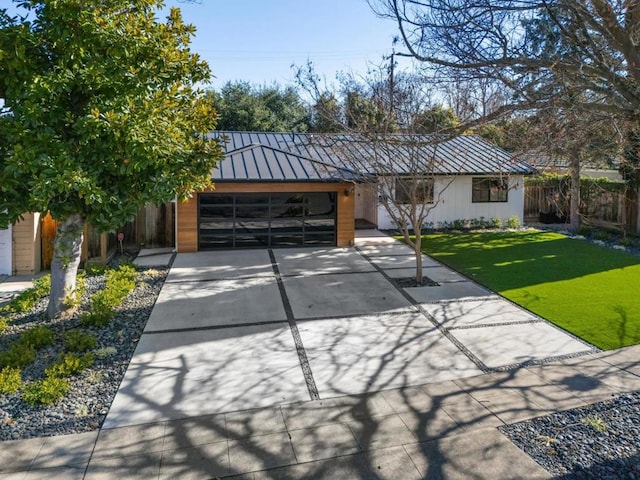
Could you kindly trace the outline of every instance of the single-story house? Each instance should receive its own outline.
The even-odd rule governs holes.
[[[176,211],[176,248],[179,253],[221,248],[248,248],[319,245],[348,246],[353,244],[356,219],[381,229],[398,228],[380,200],[381,195],[393,195],[401,202],[402,182],[417,171],[424,172],[426,203],[435,202],[427,220],[435,227],[455,220],[499,217],[504,220],[515,215],[522,221],[524,201],[524,176],[536,172],[533,168],[476,135],[461,135],[453,137],[413,136],[387,137],[384,142],[374,146],[370,139],[343,134],[315,134],[217,131],[212,134],[223,141],[225,155],[212,174],[214,189],[196,194],[186,202],[178,203]],[[392,177],[398,187],[384,190],[381,181]]]

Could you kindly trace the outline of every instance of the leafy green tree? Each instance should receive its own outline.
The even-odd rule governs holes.
[[[162,0],[31,0],[18,3],[19,16],[12,16],[0,9],[0,97],[3,101],[3,113],[0,117],[0,225],[15,221],[26,211],[50,212],[60,223],[54,244],[51,293],[48,314],[51,318],[65,309],[65,298],[75,296],[75,283],[83,238],[83,227],[86,221],[102,231],[110,231],[133,217],[138,209],[148,202],[163,203],[175,197],[182,199],[209,184],[210,173],[221,153],[218,143],[204,136],[215,127],[216,114],[211,102],[194,87],[197,83],[209,81],[209,66],[188,49],[196,28],[183,23],[179,9],[172,9],[164,23],[156,18]]]
[[[222,130],[245,131],[273,131],[277,132],[290,131],[303,132],[308,129],[308,113],[296,90],[292,87],[281,88],[277,85],[256,88],[247,82],[227,82],[220,91],[209,91],[208,95],[212,98],[216,109],[219,115],[218,128]]]

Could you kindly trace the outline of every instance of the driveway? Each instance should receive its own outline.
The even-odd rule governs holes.
[[[106,420],[104,428],[250,409],[313,399],[324,399],[468,377],[533,362],[590,352],[593,348],[426,256],[424,274],[439,286],[400,288],[395,280],[413,275],[414,256],[407,246],[376,231],[358,232],[355,248],[318,248],[205,252],[177,255]]]

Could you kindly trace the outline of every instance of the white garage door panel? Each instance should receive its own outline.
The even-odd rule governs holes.
[[[8,229],[0,229],[0,274],[10,275],[12,268],[12,256],[11,227]]]

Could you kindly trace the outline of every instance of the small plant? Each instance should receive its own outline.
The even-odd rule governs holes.
[[[611,236],[610,233],[605,230],[600,229],[593,231],[592,237],[597,240],[599,240],[603,242],[607,242],[611,240]]]
[[[96,358],[101,359],[103,359],[113,355],[117,353],[117,349],[114,347],[109,346],[107,347],[102,347],[97,349],[93,352]]]
[[[517,215],[513,215],[509,217],[508,216],[507,223],[508,228],[513,229],[518,229],[520,226],[520,219]]]
[[[580,422],[584,425],[589,426],[598,432],[604,432],[608,429],[606,422],[600,417],[596,415],[589,415],[582,418]]]
[[[83,323],[100,327],[106,326],[115,313],[115,308],[119,306],[127,295],[135,288],[136,269],[131,266],[125,264],[114,270],[107,271],[105,275],[106,279],[106,285],[104,289],[96,293],[92,298],[92,303],[91,310],[88,314],[84,314],[81,319]]]
[[[78,352],[80,353],[85,352],[95,347],[97,343],[96,336],[80,329],[72,329],[64,333],[64,342],[66,350],[70,352]]]
[[[38,350],[53,343],[55,338],[55,334],[50,328],[42,326],[37,326],[22,333],[17,342],[33,346],[37,350]]]
[[[501,229],[503,226],[503,222],[501,218],[499,217],[492,217],[491,220],[491,224],[493,228],[497,229]]]
[[[61,359],[45,370],[45,375],[48,377],[66,377],[77,374],[89,367],[93,364],[94,358],[91,353],[87,353],[81,356],[71,353],[63,355]]]
[[[629,237],[624,237],[626,238],[621,238],[619,242],[622,246],[629,247],[634,247],[636,242],[631,238]]]
[[[466,228],[467,222],[465,219],[457,219],[452,222],[453,228],[453,229],[458,230],[462,230]]]
[[[90,276],[102,275],[103,274],[107,271],[107,266],[102,264],[96,263],[87,266],[85,269],[86,274]]]
[[[13,342],[7,350],[0,352],[0,368],[9,367],[21,368],[29,364],[35,360],[36,356],[36,351],[33,346],[25,343],[17,342]]]
[[[7,320],[4,317],[0,317],[0,333],[7,329],[8,328],[8,324]]]
[[[26,386],[22,395],[22,399],[27,403],[33,406],[38,405],[46,405],[54,403],[66,395],[71,386],[69,380],[63,378],[53,377],[49,377],[40,381],[34,382]]]
[[[45,276],[35,279],[32,287],[19,293],[4,309],[10,312],[23,313],[31,310],[39,299],[49,294],[50,290],[50,275],[45,275]]]
[[[79,307],[82,301],[82,297],[86,290],[86,275],[83,271],[77,274],[76,287],[74,291],[67,294],[64,299],[63,304],[70,308],[75,308]]]
[[[5,367],[0,372],[0,394],[9,394],[14,393],[20,389],[21,389],[23,385],[21,377],[21,371],[19,368]]]

